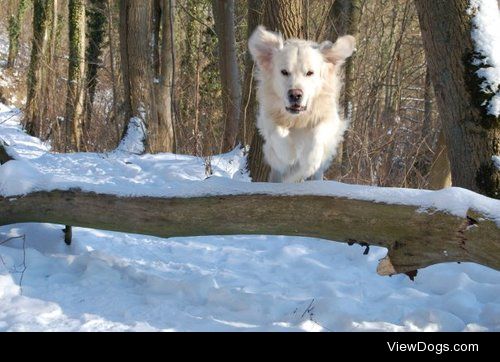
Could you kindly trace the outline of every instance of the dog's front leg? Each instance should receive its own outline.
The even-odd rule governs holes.
[[[284,182],[289,183],[303,182],[305,180],[323,180],[322,159],[322,153],[313,149],[306,152],[302,160],[294,165],[289,170],[284,176]]]
[[[269,180],[267,180],[271,183],[282,183],[283,181],[283,174],[277,170],[271,169],[269,176]]]
[[[323,169],[319,169],[315,174],[308,179],[308,180],[313,181],[323,181],[324,177],[324,173]]]
[[[263,149],[266,162],[268,163],[273,171],[280,174],[273,178],[277,182],[282,182],[285,174],[288,168],[293,165],[296,159],[296,153],[295,148],[291,142],[289,135],[289,130],[285,128],[277,126],[270,130],[265,130],[268,132],[262,132],[265,141]]]

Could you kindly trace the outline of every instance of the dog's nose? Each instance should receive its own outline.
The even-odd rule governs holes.
[[[292,89],[288,91],[288,95],[290,103],[299,103],[301,100],[303,96],[303,91],[300,89]]]

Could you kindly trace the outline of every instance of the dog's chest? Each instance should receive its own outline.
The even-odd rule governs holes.
[[[298,129],[294,128],[290,128],[288,136],[290,140],[290,144],[299,152],[304,150],[304,148],[311,148],[316,142],[314,129],[306,129],[302,128]]]

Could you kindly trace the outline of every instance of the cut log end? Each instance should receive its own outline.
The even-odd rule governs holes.
[[[381,276],[391,276],[397,274],[398,274],[391,261],[388,255],[385,258],[381,259],[378,265],[377,269],[377,273]]]

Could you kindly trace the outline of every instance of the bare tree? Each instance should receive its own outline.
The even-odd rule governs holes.
[[[472,36],[472,13],[468,12],[469,0],[436,1],[432,0],[416,0],[415,4],[418,12],[429,68],[437,97],[437,102],[440,112],[450,161],[453,185],[466,188],[500,199],[500,172],[493,163],[492,156],[500,154],[500,123],[498,117],[488,114],[483,104],[487,95],[481,92],[481,80],[476,73],[478,67],[473,65],[474,47]]]
[[[236,146],[236,140],[238,133],[241,102],[241,84],[237,56],[235,28],[235,0],[212,0],[212,5],[215,22],[215,27],[218,38],[219,60],[219,65],[223,96],[224,133],[221,152],[228,152]]]
[[[174,31],[173,16],[174,0],[155,0],[153,20],[153,49],[155,81],[157,124],[153,126],[150,125],[150,146],[153,151],[172,152],[176,151],[175,127],[174,86],[174,76],[175,70],[174,63]]]
[[[330,26],[329,36],[331,41],[335,41],[340,36],[348,34],[356,37],[359,32],[359,26],[361,18],[362,8],[362,4],[361,0],[335,0],[328,15],[328,22]],[[342,105],[343,117],[350,121],[353,109],[353,100],[355,96],[354,72],[355,54],[347,60],[344,69],[343,67],[344,90],[342,94]],[[339,178],[342,173],[342,169],[346,170],[346,161],[348,158],[348,150],[346,145],[345,147],[343,142],[339,147],[336,159],[334,161],[331,168],[334,178]]]
[[[148,129],[151,124],[157,124],[157,113],[155,105],[154,79],[151,43],[151,27],[152,1],[120,0],[120,47],[124,93],[124,98],[125,116],[128,121],[134,117],[140,119]],[[149,146],[147,137],[144,141],[146,146]]]
[[[113,9],[113,0],[106,0],[106,4],[107,18],[108,30],[107,28],[109,43],[110,71],[112,96],[113,112],[113,119],[119,134],[120,133],[118,120],[120,111],[119,112],[118,99],[118,78],[115,65],[116,53],[114,43],[114,36],[113,28],[114,30]]]
[[[102,59],[103,46],[106,35],[107,16],[106,15],[107,2],[100,0],[88,0],[87,17],[87,27],[88,41],[86,55],[86,90],[85,95],[86,99],[85,104],[85,118],[84,128],[87,134],[92,120],[93,107],[98,81],[98,72],[102,65]]]
[[[27,132],[32,135],[40,135],[41,126],[44,119],[44,115],[41,111],[43,103],[43,99],[42,89],[46,83],[47,71],[47,67],[45,67],[46,58],[49,51],[49,42],[51,25],[54,19],[54,0],[49,0],[45,1],[39,0],[34,0],[33,19],[33,36],[30,61],[27,84],[27,95],[26,110],[24,115],[23,124]]]
[[[12,68],[15,64],[19,49],[19,38],[25,13],[28,7],[30,2],[27,0],[20,0],[17,9],[16,14],[11,16],[9,20],[9,28],[8,26],[9,34],[9,50],[8,55],[7,68]]]
[[[85,0],[70,0],[68,4],[69,16],[69,56],[68,79],[68,87],[66,109],[66,148],[70,147],[80,151],[82,144],[82,132],[84,112],[85,80],[85,60],[86,38],[86,27]]]
[[[300,38],[304,36],[305,25],[304,24],[304,5],[302,0],[278,0],[274,1],[266,1],[264,5],[264,25],[271,30],[279,31],[285,38],[296,37]],[[264,161],[262,148],[263,144],[263,139],[259,132],[255,130],[249,155],[249,169],[253,182],[267,182],[270,169],[268,165]]]
[[[362,4],[361,0],[341,0],[334,3],[340,2],[348,3],[343,6],[347,13],[340,13],[339,15],[345,18],[345,24],[342,28],[338,27],[337,30],[337,37],[343,35],[349,34],[356,37],[358,36],[360,23],[362,12]],[[343,105],[344,117],[350,117],[352,110],[355,87],[354,70],[354,66],[355,54],[347,60],[345,66]]]
[[[254,89],[255,85],[254,70],[254,63],[248,49],[247,48],[245,60],[244,77],[241,112],[239,123],[240,129],[238,138],[245,146],[251,143],[253,135],[256,109],[256,93]],[[249,38],[257,26],[261,23],[262,16],[263,0],[247,0],[247,31],[246,36]]]

